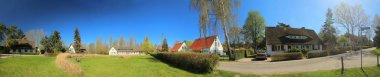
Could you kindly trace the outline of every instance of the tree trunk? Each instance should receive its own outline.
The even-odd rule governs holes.
[[[225,19],[222,19],[222,25],[225,37],[225,41],[227,45],[227,52],[229,52],[230,53],[229,58],[231,61],[232,59],[232,51],[230,49],[229,41],[228,34],[226,30],[226,28]]]

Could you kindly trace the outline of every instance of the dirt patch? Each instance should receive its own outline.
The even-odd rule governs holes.
[[[59,67],[65,71],[75,75],[82,75],[83,72],[82,71],[81,67],[78,65],[74,63],[71,63],[69,60],[69,58],[73,57],[69,54],[65,53],[60,53],[62,54],[58,54],[56,58],[56,61],[55,61],[58,66]]]

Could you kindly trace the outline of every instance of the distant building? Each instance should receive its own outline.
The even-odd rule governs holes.
[[[217,36],[211,36],[204,38],[200,38],[196,39],[190,47],[190,48],[193,52],[197,52],[206,53],[212,54],[225,55],[224,51],[223,53],[223,48],[221,43]]]
[[[21,39],[17,39],[17,43],[11,46],[10,47],[11,50],[10,51],[11,53],[18,52],[37,52],[36,49],[37,49],[35,45],[34,41],[29,41],[25,38]]]
[[[309,50],[317,50],[322,51],[322,44],[320,39],[314,30],[306,29],[303,27],[304,28],[299,28],[281,27],[266,27],[265,32],[266,48],[269,55],[280,53],[284,53],[291,49],[292,48],[302,49]]]
[[[70,46],[67,52],[70,53],[78,53],[78,50],[77,52],[73,45],[75,44],[70,44]],[[83,48],[81,48],[80,47],[79,52],[85,52],[87,50]]]
[[[109,50],[109,55],[114,55],[112,56],[121,55],[142,55],[145,53],[141,51],[140,50],[132,49],[125,49],[113,47]]]
[[[68,53],[75,53],[75,49],[73,45],[71,43],[70,46],[68,50]]]
[[[181,42],[178,42],[174,44],[176,45],[172,46],[174,47],[170,49],[172,53],[173,52],[183,52],[188,50],[188,48],[185,43]]]

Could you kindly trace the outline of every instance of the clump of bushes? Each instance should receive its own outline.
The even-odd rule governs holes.
[[[327,52],[323,51],[320,52],[318,51],[314,52],[311,52],[307,53],[307,58],[312,58],[323,57],[328,55]]]
[[[193,72],[198,73],[208,73],[213,71],[218,62],[219,58],[217,55],[213,54],[192,53],[173,53],[164,52],[160,53],[152,54],[151,55],[160,60],[164,62],[169,64],[170,65],[183,69]]]
[[[233,53],[234,55],[232,59],[233,60],[238,60],[244,58],[246,55],[246,51],[244,50],[236,50],[232,51],[235,53]]]
[[[299,52],[303,54],[302,55],[303,57],[307,57],[308,55],[307,54],[311,51],[309,50],[296,48],[292,48],[287,51],[290,53],[295,53]]]
[[[238,60],[243,58],[247,58],[250,57],[255,56],[255,52],[254,54],[253,50],[245,49],[241,49],[237,50],[233,50],[234,53],[233,54],[232,60],[235,60],[233,61]],[[227,54],[229,54],[228,51]]]
[[[295,60],[302,59],[303,58],[302,53],[298,52],[294,52],[290,53],[286,53],[276,54],[271,55],[271,61],[280,61],[291,60]]]

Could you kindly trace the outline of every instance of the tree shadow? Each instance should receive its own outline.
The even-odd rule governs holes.
[[[195,70],[191,68],[186,68],[180,67],[176,65],[163,61],[159,59],[157,59],[153,57],[148,57],[150,58],[143,58],[153,62],[161,62],[168,65],[173,68],[175,68],[186,71],[187,72],[195,74],[207,74],[210,72],[204,72],[197,70]]]
[[[364,73],[365,77],[369,77],[367,73],[365,72],[363,68],[361,68],[361,71]]]
[[[148,57],[150,58],[143,58],[146,59],[149,61],[154,62],[161,62],[161,61],[153,57]]]

